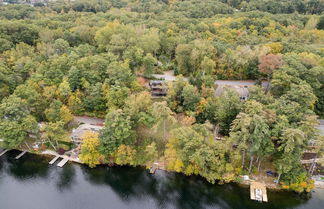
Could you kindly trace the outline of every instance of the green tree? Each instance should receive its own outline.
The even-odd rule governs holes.
[[[155,126],[155,129],[159,129],[162,125],[163,129],[163,138],[165,142],[167,139],[167,127],[169,127],[173,125],[176,121],[174,114],[169,107],[168,107],[166,102],[155,102],[152,107],[152,113],[155,118],[157,122]]]
[[[144,56],[143,58],[144,74],[145,77],[150,77],[154,72],[154,66],[157,62],[157,60],[151,55],[153,54],[146,54],[145,58]]]
[[[63,39],[59,39],[55,40],[55,41],[53,45],[54,48],[56,53],[59,54],[61,54],[66,53],[69,47],[69,43]]]
[[[187,85],[183,88],[182,95],[181,95],[183,99],[183,107],[185,111],[190,111],[194,112],[195,111],[199,101],[200,101],[200,97],[201,98],[197,88],[189,84],[190,85]]]
[[[55,122],[50,122],[46,124],[43,128],[42,133],[43,131],[42,138],[42,139],[50,144],[54,150],[57,150],[59,147],[59,142],[70,142],[70,140],[69,136],[67,132],[64,128],[64,124],[62,121],[59,121]]]
[[[225,134],[223,135],[228,135],[230,130],[230,126],[232,122],[240,111],[242,104],[239,98],[239,97],[238,93],[234,90],[230,88],[224,88],[224,91],[217,101],[217,105],[218,109],[216,111],[216,117],[220,127],[220,133]]]
[[[125,114],[122,110],[119,109],[108,113],[105,120],[105,126],[100,136],[100,145],[102,152],[105,156],[105,157],[109,157],[117,150],[119,146],[123,144],[126,145],[133,145],[134,141],[134,133],[132,129],[132,125],[130,119],[130,117]]]
[[[64,105],[63,105],[61,101],[57,100],[54,100],[50,105],[50,107],[45,110],[45,114],[48,121],[52,122],[56,122],[61,121],[65,124],[69,123],[73,118],[73,116],[69,109]]]
[[[112,85],[116,85],[130,87],[130,85],[135,79],[135,78],[131,71],[129,67],[129,63],[125,61],[126,62],[114,62],[110,63],[107,70],[108,80],[109,84]]]
[[[260,168],[262,159],[272,154],[274,150],[274,146],[271,137],[271,133],[269,125],[270,121],[268,121],[266,117],[266,113],[263,109],[264,107],[259,103],[253,100],[246,102],[243,112],[240,113],[234,121],[231,129],[230,136],[234,143],[234,144],[238,146],[239,150],[242,150],[242,166],[244,166],[245,154],[247,150],[250,157],[249,173],[250,171],[251,173],[252,165],[255,156],[257,156],[258,164],[258,171]]]
[[[130,94],[130,89],[126,87],[114,86],[110,88],[109,89],[106,95],[107,105],[110,110],[114,110],[119,108],[123,108],[127,99]]]
[[[299,129],[287,128],[288,129],[284,130],[282,135],[280,139],[278,150],[280,155],[279,156],[277,160],[275,161],[275,165],[279,174],[277,181],[278,184],[282,175],[283,173],[286,177],[290,175],[296,175],[296,173],[291,173],[295,167],[301,166],[300,165],[300,157],[302,152],[305,147],[305,137],[304,133],[300,130]]]
[[[1,45],[0,49],[0,53],[4,52],[4,51],[8,50],[12,47],[12,43],[6,39],[0,38],[0,47]]]
[[[67,78],[65,77],[64,77],[62,82],[58,87],[58,93],[60,97],[62,100],[63,101],[67,101],[67,99],[69,96],[71,92],[71,89]]]
[[[137,127],[141,125],[144,125],[148,127],[151,127],[155,121],[151,110],[153,102],[151,96],[149,92],[144,91],[139,93],[130,95],[127,99],[125,103],[124,112],[128,115],[129,115],[131,119],[134,124],[134,127]]]
[[[300,106],[306,109],[314,109],[314,106],[317,99],[313,92],[313,89],[307,84],[303,84],[297,85],[293,84],[292,83],[291,88],[287,93],[282,96],[283,99],[294,102],[298,103]]]
[[[38,129],[37,122],[35,118],[31,114],[28,106],[25,100],[24,100],[14,95],[12,95],[7,98],[3,99],[0,105],[0,127],[2,131],[0,133],[0,137],[3,141],[4,145],[9,148],[15,148],[28,138],[29,134],[33,134],[37,133]]]

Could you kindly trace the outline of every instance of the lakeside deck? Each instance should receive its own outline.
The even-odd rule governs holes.
[[[60,157],[61,156],[56,156],[48,163],[51,165],[55,163]]]
[[[78,159],[80,158],[76,158],[65,155],[60,155],[54,151],[50,150],[46,150],[41,153],[41,154],[54,156],[54,158],[48,163],[51,165],[55,163],[59,158],[64,158],[56,165],[59,167],[63,167],[68,161],[75,162],[80,164],[84,164]]]
[[[68,158],[64,157],[62,161],[60,161],[57,165],[58,167],[62,167],[70,160]]]
[[[250,185],[250,197],[252,200],[256,200],[260,202],[268,202],[266,187],[266,185],[262,183],[258,182],[252,181]]]

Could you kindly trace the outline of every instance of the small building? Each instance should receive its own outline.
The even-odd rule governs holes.
[[[257,81],[251,80],[216,80],[215,83],[216,87],[215,94],[216,96],[220,96],[223,92],[224,91],[224,87],[228,87],[234,89],[239,95],[241,100],[243,101],[248,99],[249,95],[249,88],[257,84]],[[268,85],[268,82],[266,81],[262,81],[261,84],[262,88],[266,89]]]
[[[168,91],[168,87],[167,83],[176,81],[178,79],[177,76],[175,76],[173,71],[167,71],[162,74],[153,74],[152,77],[156,80],[151,80],[149,83],[149,87],[151,90],[151,94],[153,97],[157,97],[166,96]],[[188,78],[184,77],[182,78],[187,81],[188,81]]]
[[[168,89],[165,81],[161,80],[152,80],[149,82],[149,86],[151,90],[151,95],[154,97],[158,97],[165,96],[167,95],[167,91]]]
[[[82,124],[77,128],[72,130],[71,136],[71,141],[76,144],[80,144],[83,140],[83,138],[82,138],[85,133],[89,131],[99,133],[103,128],[103,126],[87,124]]]

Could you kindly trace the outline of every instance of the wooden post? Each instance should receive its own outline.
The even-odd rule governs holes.
[[[276,184],[279,184],[280,179],[281,175],[281,173],[279,173]]]
[[[252,154],[250,161],[249,172],[250,174],[251,172],[252,166],[254,157]]]
[[[166,141],[166,123],[164,118],[163,124],[164,128],[163,126],[164,130],[164,141]]]
[[[262,159],[260,157],[258,164],[258,171],[259,173],[260,169]]]

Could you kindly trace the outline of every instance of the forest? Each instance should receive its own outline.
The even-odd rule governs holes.
[[[324,118],[324,2],[320,0],[157,0],[112,0],[40,1],[30,6],[27,1],[11,0],[5,5],[0,5],[0,131],[1,147],[16,148],[27,146],[35,141],[42,141],[42,149],[68,150],[73,147],[69,135],[74,116],[87,116],[106,119],[101,133],[87,133],[80,148],[80,159],[91,167],[101,164],[110,164],[151,167],[154,162],[161,162],[167,170],[192,175],[199,175],[211,183],[240,182],[240,175],[261,174],[268,170],[275,170],[277,182],[281,188],[302,192],[312,189],[311,172],[300,163],[305,151],[311,149],[319,158],[323,157],[324,139],[316,128],[320,118]],[[215,96],[215,80],[255,80],[259,85],[263,80],[271,83],[265,88],[258,85],[249,88],[249,98],[243,102],[235,90],[226,87],[220,96]],[[147,85],[153,75],[172,71],[178,78],[173,82],[169,82],[167,97],[153,98]]]

